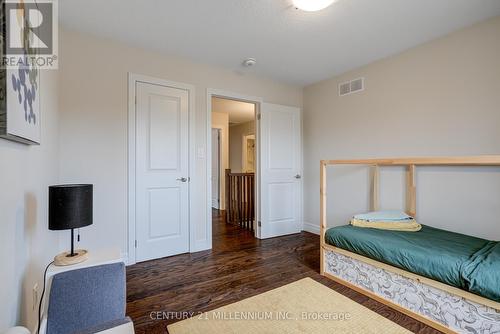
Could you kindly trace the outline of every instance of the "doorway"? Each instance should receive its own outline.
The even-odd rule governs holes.
[[[255,134],[249,134],[243,136],[243,145],[242,149],[244,153],[243,154],[242,159],[243,171],[246,173],[250,173],[255,172],[256,168],[255,167],[255,157],[256,153],[255,148]]]
[[[302,207],[302,153],[301,112],[300,108],[263,102],[260,98],[250,97],[218,90],[207,89],[207,147],[211,149],[211,132],[213,117],[213,99],[218,98],[226,101],[245,102],[254,106],[253,111],[254,131],[243,130],[238,132],[236,124],[229,124],[229,119],[224,123],[228,125],[228,133],[238,134],[231,144],[238,146],[240,154],[224,154],[224,147],[228,147],[229,136],[222,134],[221,153],[222,157],[221,170],[229,170],[236,183],[225,182],[221,188],[221,208],[224,212],[224,224],[231,224],[235,219],[240,225],[240,218],[243,217],[243,228],[257,238],[262,239],[300,232],[303,228]],[[207,165],[207,184],[209,232],[213,239],[219,229],[210,224],[210,220],[213,216],[211,201],[212,186],[211,173],[211,161]],[[247,154],[254,149],[253,170],[253,187],[244,186],[249,183],[244,181],[240,177],[251,169],[252,159],[244,156],[243,151]],[[245,200],[230,197],[231,187],[237,187],[233,193],[240,194],[251,189],[246,198],[252,199],[253,208],[245,211]],[[238,214],[234,217],[228,214],[235,203]],[[220,219],[220,211],[213,211],[219,214],[212,222]],[[220,180],[226,180],[225,174]],[[211,159],[211,152],[206,156]]]
[[[256,116],[259,102],[232,96],[217,94],[209,97],[210,109],[211,145],[211,178],[210,182],[212,195],[210,216],[212,220],[212,227],[213,235],[216,236],[217,232],[227,230],[216,224],[230,224],[236,226],[231,230],[256,235],[256,186],[257,172],[256,168],[257,152],[256,148],[257,128]],[[218,201],[214,200],[218,194]]]

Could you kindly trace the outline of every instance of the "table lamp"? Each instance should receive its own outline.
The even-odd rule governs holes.
[[[49,186],[49,230],[71,230],[71,248],[70,252],[65,252],[58,255],[53,259],[56,266],[63,266],[75,264],[85,261],[88,257],[88,252],[85,250],[74,250],[74,229],[91,225],[93,222],[93,185],[89,184],[70,184],[66,185],[59,185]]]

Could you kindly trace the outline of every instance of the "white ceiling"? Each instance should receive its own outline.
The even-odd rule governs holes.
[[[232,125],[253,121],[255,118],[255,105],[252,103],[250,103],[214,97],[212,99],[212,111],[217,112],[229,114],[229,123]]]
[[[302,86],[316,82],[404,50],[493,16],[500,15],[500,0],[339,0],[330,7],[320,12],[305,12],[294,9],[291,0],[63,0],[59,2],[60,19],[63,25],[72,29],[118,40],[133,45],[230,69],[244,73],[248,71],[281,81]],[[258,62],[255,68],[245,69],[240,64],[246,57],[255,57]]]

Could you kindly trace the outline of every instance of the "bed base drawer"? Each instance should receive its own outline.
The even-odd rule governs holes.
[[[483,304],[479,302],[482,298],[474,296],[473,300],[445,290],[453,291],[457,288],[441,289],[425,283],[425,278],[420,279],[414,274],[403,275],[395,271],[387,270],[387,265],[376,266],[376,261],[361,261],[356,253],[351,257],[348,252],[343,250],[335,251],[335,247],[324,247],[323,252],[323,275],[335,280],[398,310],[441,331],[448,333],[500,333],[500,308],[491,307],[494,302]],[[464,291],[465,295],[470,294]]]

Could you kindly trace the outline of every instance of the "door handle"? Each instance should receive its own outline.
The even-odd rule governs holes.
[[[177,178],[176,180],[182,182],[187,182],[188,180],[188,178],[182,177],[181,178]]]
[[[295,175],[296,180],[297,179],[301,179],[301,175],[300,174],[296,174],[298,175]]]

